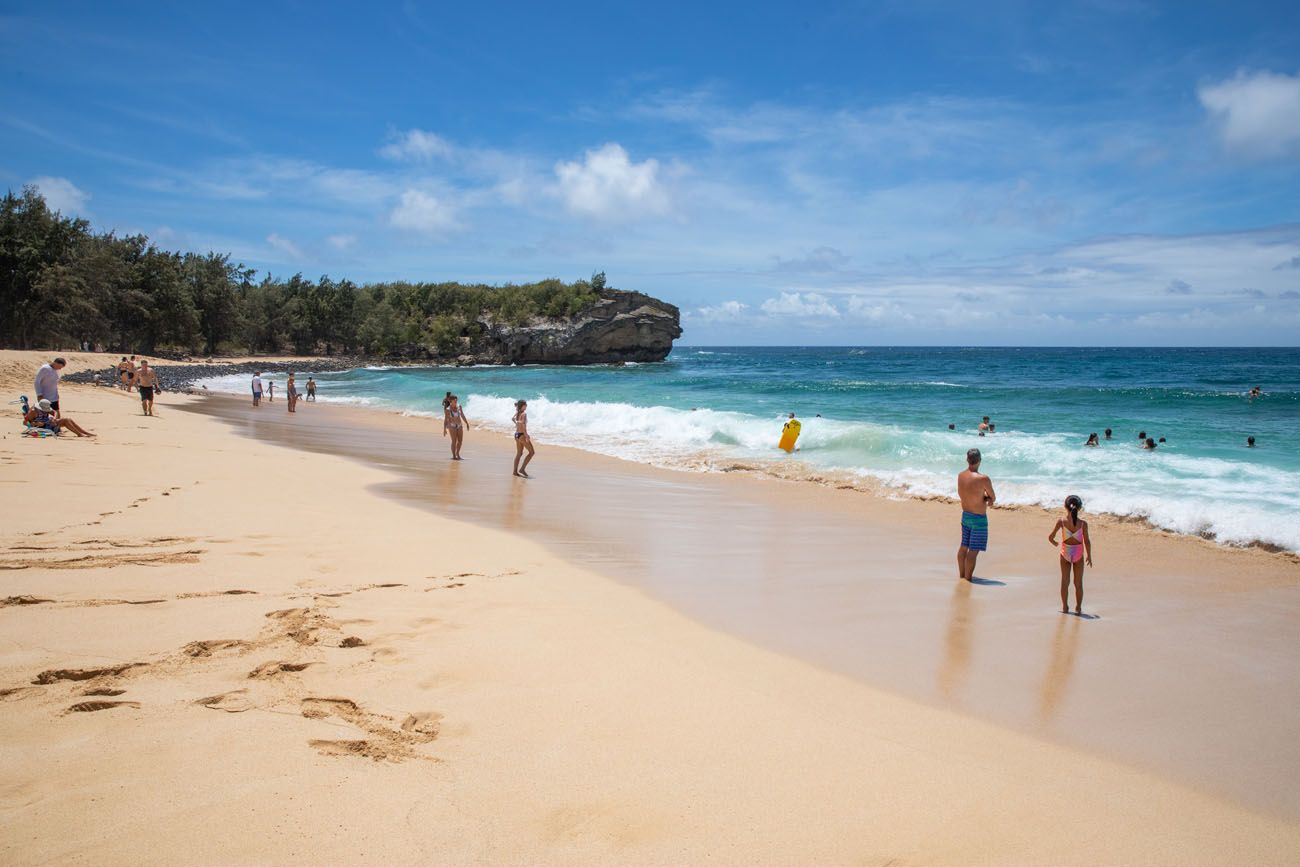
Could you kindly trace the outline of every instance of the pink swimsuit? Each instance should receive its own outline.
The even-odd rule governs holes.
[[[1084,541],[1086,532],[1082,522],[1076,530],[1070,531],[1062,523],[1063,536],[1060,545],[1060,554],[1063,559],[1071,563],[1079,562],[1083,559],[1085,550]]]

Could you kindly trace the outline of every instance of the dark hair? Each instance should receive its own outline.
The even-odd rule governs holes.
[[[1254,445],[1255,441],[1255,437],[1253,436],[1248,436],[1247,439],[1247,444],[1250,445]]]
[[[452,395],[451,391],[447,391],[443,400],[442,403],[444,410],[448,409],[450,404],[450,400]]]
[[[1065,499],[1065,506],[1071,517],[1072,522],[1077,526],[1079,523],[1078,515],[1083,506],[1081,498],[1076,495],[1072,494]]]
[[[1166,442],[1166,438],[1164,437],[1160,437],[1158,441],[1161,443],[1165,443]]]
[[[1112,429],[1108,428],[1104,430],[1104,434],[1108,437],[1112,435]]]
[[[951,423],[947,426],[949,430],[955,430],[955,424]]]
[[[968,466],[973,466],[979,464],[982,460],[982,456],[980,450],[977,448],[968,449],[967,456]]]
[[[521,407],[527,404],[527,400],[520,399],[515,402],[516,411]]]
[[[1144,431],[1140,431],[1138,435],[1139,440],[1140,439],[1145,439],[1146,437],[1146,432]]]
[[[66,360],[62,357],[57,357],[52,360],[54,364],[66,365]]]
[[[1152,438],[1146,438],[1145,442],[1148,448],[1154,448],[1156,444]]]

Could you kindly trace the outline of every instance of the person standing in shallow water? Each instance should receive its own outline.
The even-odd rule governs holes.
[[[444,410],[444,436],[450,436],[452,456],[452,460],[462,460],[460,453],[464,438],[464,433],[470,426],[462,407],[460,407],[457,396],[449,393],[443,402]]]
[[[987,508],[997,500],[989,476],[979,473],[982,457],[980,450],[973,448],[967,451],[968,468],[958,475],[957,488],[963,511],[961,521],[961,542],[957,552],[959,576],[962,580],[973,581],[976,562],[979,553],[987,549],[988,529]]]
[[[296,404],[298,400],[298,393],[296,387],[294,373],[290,372],[288,375],[286,384],[287,404],[287,409],[289,413],[296,413]]]
[[[1082,614],[1083,578],[1085,564],[1092,567],[1091,550],[1091,539],[1086,521],[1080,520],[1078,516],[1083,504],[1078,495],[1069,495],[1064,502],[1066,516],[1059,519],[1047,539],[1053,546],[1057,545],[1057,533],[1063,533],[1059,546],[1059,559],[1061,575],[1060,593],[1061,597],[1061,613],[1068,613],[1068,592],[1072,572],[1076,599],[1075,614]]]
[[[534,447],[527,429],[527,402],[519,399],[516,403],[516,412],[512,419],[516,426],[514,436],[516,447],[516,455],[514,461],[514,475],[525,478],[530,478],[526,470],[535,453]],[[526,449],[527,453],[521,465],[520,460]]]

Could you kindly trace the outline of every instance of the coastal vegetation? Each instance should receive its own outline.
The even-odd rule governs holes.
[[[35,187],[26,187],[19,193],[8,192],[0,203],[0,345],[19,348],[89,344],[114,351],[154,354],[168,350],[191,355],[223,352],[373,355],[418,351],[431,356],[451,356],[482,337],[489,323],[518,327],[539,320],[569,319],[598,301],[606,281],[603,273],[569,283],[554,278],[526,284],[491,285],[395,281],[358,284],[346,279],[262,276],[223,253],[174,252],[161,249],[144,235],[93,231],[88,221],[51,210]]]

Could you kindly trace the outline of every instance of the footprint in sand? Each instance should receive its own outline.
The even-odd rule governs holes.
[[[182,648],[182,652],[189,657],[196,658],[210,657],[221,651],[243,651],[252,647],[247,641],[231,639],[218,639],[190,642]]]
[[[356,636],[348,636],[341,640],[339,646],[342,648],[353,648],[363,646],[367,643],[364,640]]]
[[[104,687],[102,688],[92,688],[84,690],[81,694],[87,696],[103,696],[112,697],[124,694],[126,690]]]
[[[39,695],[43,694],[47,691],[41,687],[26,687],[15,687],[0,689],[0,702],[4,702],[19,701]]]
[[[268,661],[258,666],[248,673],[247,677],[257,679],[264,679],[273,677],[286,672],[300,672],[316,662],[295,663],[280,661]]]
[[[90,701],[76,703],[67,709],[66,713],[83,712],[92,712],[105,710],[125,706],[139,708],[141,703],[132,701]]]
[[[210,709],[224,711],[230,713],[239,713],[252,709],[254,705],[247,696],[246,690],[242,689],[198,699],[193,703]]]
[[[377,761],[401,761],[414,758],[436,760],[416,752],[415,747],[432,742],[438,738],[441,715],[435,712],[410,714],[398,725],[389,717],[367,711],[351,700],[344,698],[323,697],[303,699],[300,706],[303,717],[320,720],[337,719],[365,732],[369,737],[362,739],[310,739],[308,744],[325,755],[347,755],[362,756]]]
[[[67,669],[47,670],[40,673],[31,683],[39,685],[46,685],[64,681],[78,681],[89,680],[100,677],[115,677],[133,669],[147,667],[147,663],[131,663],[110,667],[87,669]]]

